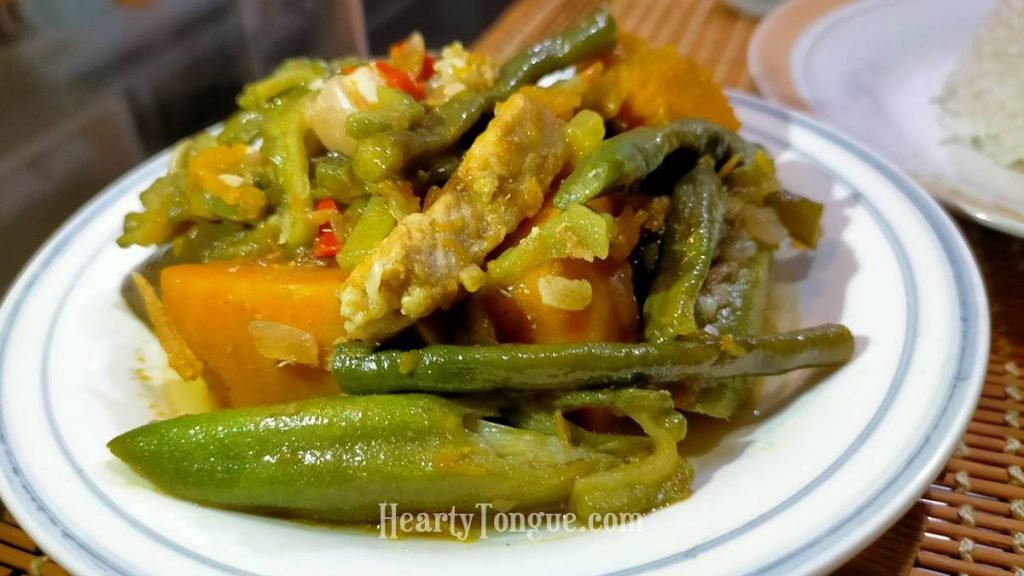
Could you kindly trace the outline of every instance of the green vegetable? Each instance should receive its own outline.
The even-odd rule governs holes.
[[[561,509],[568,501],[569,509],[579,514],[594,512],[642,512],[677,499],[686,492],[690,473],[675,451],[675,444],[685,433],[685,421],[673,409],[667,392],[618,390],[570,394],[544,401],[548,410],[566,410],[591,405],[612,406],[638,421],[652,442],[634,443],[628,456],[602,452],[595,440],[579,445],[560,435],[518,428],[482,419],[497,416],[496,407],[449,400],[422,394],[330,397],[291,404],[197,414],[149,424],[114,438],[107,446],[118,458],[169,494],[203,504],[256,512],[355,522],[379,521],[382,505],[395,504],[399,512],[446,511],[478,512],[478,503],[489,503],[503,510]]]
[[[692,467],[678,455],[677,445],[686,435],[686,422],[684,417],[673,409],[669,396],[651,396],[650,392],[633,389],[616,390],[594,390],[570,392],[557,397],[554,404],[562,409],[580,406],[605,407],[620,411],[637,422],[653,443],[653,452],[650,456],[628,464],[590,474],[577,480],[570,495],[569,508],[581,516],[589,517],[611,513],[653,509],[680,500],[688,494],[693,474]],[[614,443],[604,449],[615,449]]]
[[[731,195],[758,206],[763,205],[765,197],[782,189],[776,177],[774,164],[771,158],[763,149],[750,145],[754,151],[752,158],[749,154],[740,157],[741,162],[731,170],[723,177],[723,181]]]
[[[268,199],[262,189],[251,186],[240,188],[238,192],[253,195],[235,204],[230,204],[222,198],[206,189],[200,182],[190,181],[189,165],[219,143],[218,139],[207,133],[200,133],[180,145],[173,154],[171,164],[166,175],[155,180],[140,196],[144,211],[126,215],[123,234],[118,238],[118,244],[123,247],[134,244],[144,246],[161,244],[171,239],[180,240],[187,246],[174,248],[178,252],[184,249],[203,254],[190,261],[208,261],[207,257],[214,252],[206,249],[208,238],[197,243],[189,235],[196,236],[196,228],[230,231],[230,235],[238,235],[240,230],[253,230],[237,226],[234,222],[253,224],[265,231],[271,227],[267,225],[270,219],[263,218]],[[240,173],[232,175],[262,187],[267,171],[258,161],[250,163],[247,159],[240,168]],[[239,257],[235,250],[222,251],[226,258]],[[268,253],[261,239],[259,253]],[[201,231],[197,236],[205,238],[209,235]],[[243,252],[250,255],[254,252],[250,247]],[[224,234],[216,233],[217,238],[222,238]]]
[[[772,250],[761,245],[755,254],[740,264],[734,280],[723,284],[729,295],[728,303],[717,311],[716,317],[709,322],[721,333],[744,335],[755,335],[762,331],[767,306],[772,258]],[[684,387],[690,388],[690,393],[679,396],[686,400],[676,405],[681,409],[704,414],[713,417],[730,418],[749,397],[752,391],[752,380],[747,377],[733,377],[722,379],[698,379],[689,381]]]
[[[395,503],[404,512],[457,509],[473,510],[477,502],[513,502],[524,508],[548,508],[564,501],[577,477],[614,464],[610,458],[565,447],[554,437],[483,422],[479,410],[427,395],[395,396],[339,397],[255,409],[229,410],[174,419],[145,426],[114,439],[109,445],[112,452],[165,491],[189,500],[226,507],[345,521],[378,521],[381,503]]]
[[[477,122],[485,110],[493,106],[494,102],[488,94],[464,91],[427,113],[421,126],[414,130],[396,130],[373,135],[358,142],[353,159],[353,167],[358,177],[369,182],[376,182],[398,173],[403,167],[419,158],[439,153],[451,146]]]
[[[253,187],[244,189],[247,193],[246,199],[249,203],[245,205],[231,204],[219,197],[204,191],[191,197],[197,200],[209,210],[211,220],[222,220],[241,223],[254,224],[260,222],[263,217],[267,202],[266,194],[258,188]]]
[[[223,129],[217,137],[218,143],[224,145],[251,144],[260,133],[264,117],[263,113],[258,110],[239,110],[225,121]]]
[[[649,451],[654,447],[648,437],[627,434],[611,433],[595,433],[578,426],[565,417],[563,412],[572,411],[564,406],[556,408],[553,401],[581,393],[630,393],[639,391],[646,394],[651,391],[632,388],[564,392],[547,395],[527,395],[517,401],[516,405],[503,408],[502,413],[503,420],[518,428],[537,431],[567,438],[605,453],[626,457],[642,451]],[[637,398],[647,404],[655,398]],[[663,401],[664,395],[656,398],[659,403]]]
[[[230,222],[199,222],[174,240],[173,250],[177,258],[182,262],[207,262],[250,259],[258,257],[271,257],[280,251],[278,240],[281,231],[277,225],[278,219],[272,216],[255,226],[245,226]]]
[[[765,336],[707,337],[693,340],[650,343],[504,344],[493,346],[436,345],[410,351],[374,351],[368,344],[344,343],[336,345],[331,368],[338,384],[348,394],[370,394],[409,391],[445,393],[467,393],[506,389],[533,390],[567,390],[610,385],[626,385],[644,382],[651,384],[672,384],[688,377],[718,377],[776,374],[804,367],[837,365],[845,362],[852,355],[853,341],[849,330],[839,325],[823,325],[818,327]]]
[[[414,124],[422,120],[426,110],[414,98],[402,91],[382,86],[377,88],[378,102],[372,109],[362,112],[356,112],[348,116],[346,123],[346,132],[350,137],[359,140],[378,133],[390,130],[406,130]]]
[[[315,199],[331,198],[343,204],[350,204],[357,198],[367,194],[365,187],[355,177],[351,169],[351,158],[339,152],[329,151],[324,155],[313,159],[313,186],[312,193]]]
[[[765,197],[765,203],[773,208],[778,216],[780,222],[785,226],[791,237],[809,248],[815,248],[822,232],[820,221],[824,205],[784,190],[780,190]]]
[[[700,380],[675,389],[674,394],[675,404],[678,409],[687,412],[697,413],[709,417],[728,420],[738,413],[741,408],[747,403],[753,392],[753,383],[751,377],[733,377],[729,378]]]
[[[566,136],[573,150],[574,164],[578,162],[590,152],[599,146],[604,139],[606,129],[603,118],[598,113],[588,109],[582,109],[571,118],[566,127]]]
[[[165,242],[172,236],[181,217],[186,211],[186,205],[183,196],[185,173],[171,173],[156,179],[140,196],[144,211],[130,213],[125,216],[122,235],[117,238],[117,244],[122,247],[127,247],[132,245],[151,246]]]
[[[288,59],[280,65],[267,77],[246,85],[238,97],[237,102],[240,108],[253,110],[272,99],[285,93],[295,88],[303,88],[308,89],[314,87],[316,83],[321,82],[336,72],[325,62],[321,60],[305,58]]]
[[[154,182],[142,195],[144,212],[126,215],[124,232],[117,242],[122,246],[135,244],[145,246],[163,243],[183,228],[181,224],[222,219],[253,223],[262,218],[262,209],[241,210],[202,190],[188,190],[188,167],[190,159],[200,152],[217,145],[249,144],[259,136],[263,139],[262,152],[270,162],[270,170],[254,166],[252,175],[257,191],[265,191],[277,207],[278,229],[282,231],[281,242],[294,249],[307,244],[315,231],[306,217],[312,206],[307,155],[304,139],[307,128],[302,107],[305,81],[298,81],[300,76],[308,79],[313,71],[324,70],[326,75],[329,71],[322,62],[296,61],[281,68],[288,73],[251,86],[252,91],[242,93],[254,108],[241,110],[228,120],[218,137],[202,132],[179,146],[166,176]],[[257,206],[260,202],[245,202],[248,207]],[[269,99],[258,99],[270,92]]]
[[[370,196],[360,196],[354,200],[343,210],[340,222],[334,229],[335,234],[340,242],[344,244],[353,230],[360,220],[369,202],[373,198]]]
[[[615,234],[615,223],[610,215],[597,213],[583,206],[575,205],[542,223],[520,242],[490,262],[487,267],[488,283],[499,285],[508,284],[544,262],[554,259],[574,257],[588,260],[603,259],[608,256],[610,244]]]
[[[643,308],[645,340],[652,341],[671,339],[694,332],[697,328],[695,317],[695,305],[698,294],[705,281],[717,248],[725,213],[725,193],[711,160],[705,157],[676,184],[672,198],[672,211],[668,216],[662,241],[657,273]]]
[[[606,10],[599,11],[560,34],[533,45],[513,57],[501,69],[495,84],[490,90],[482,92],[463,91],[427,113],[421,125],[413,130],[394,130],[376,134],[359,141],[353,159],[355,173],[364,181],[375,182],[396,174],[415,160],[440,153],[454,144],[497,102],[506,99],[522,86],[532,83],[543,76],[577,62],[597,55],[613,46],[616,40],[615,21]]]
[[[221,166],[210,166],[211,161],[205,152],[197,155],[190,161],[189,175],[184,194],[187,203],[190,221],[217,221],[221,220],[255,225],[263,219],[268,203],[267,193],[252,184],[265,170],[258,162],[250,162],[248,154],[243,160],[241,164],[226,170]],[[222,156],[223,147],[209,151],[216,156]],[[238,179],[236,183],[229,184],[223,182],[226,177]],[[223,161],[215,159],[211,162]]]
[[[281,242],[293,249],[309,244],[316,231],[307,217],[314,205],[309,177],[309,164],[305,141],[305,135],[309,128],[305,116],[302,97],[284,103],[268,111],[261,129],[263,140],[262,150],[272,166],[272,177],[274,185],[281,193],[281,201],[276,213],[281,216]]]
[[[339,266],[345,269],[350,269],[354,267],[366,256],[376,248],[395,226],[396,222],[389,209],[386,200],[381,196],[376,195],[371,197],[348,236],[342,249],[336,256]]]
[[[617,39],[617,32],[615,20],[607,10],[602,8],[560,34],[550,37],[528,47],[511,58],[502,66],[499,77],[493,87],[494,95],[498,100],[506,99],[522,86],[532,84],[547,74],[565,68],[578,62],[597,55],[614,45]]]
[[[670,153],[684,148],[711,157],[718,166],[737,154],[746,162],[753,162],[759,150],[756,146],[747,142],[734,133],[706,121],[694,119],[683,119],[658,127],[639,127],[605,140],[599,147],[584,157],[569,177],[564,180],[553,200],[557,207],[564,209],[573,204],[581,204],[610,191],[639,181],[656,169]]]
[[[461,159],[461,152],[457,150],[452,152],[444,153],[438,156],[426,160],[423,164],[416,169],[412,176],[412,180],[416,183],[423,186],[442,185],[454,174],[457,169]]]
[[[170,165],[166,175],[156,179],[140,196],[144,211],[125,215],[122,235],[117,239],[118,246],[125,247],[132,245],[147,246],[157,245],[169,240],[182,224],[204,219],[193,213],[186,195],[189,160],[198,153],[216,145],[216,140],[208,133],[199,133],[191,139],[187,139],[178,144],[172,153]]]
[[[727,304],[720,307],[711,323],[719,332],[737,335],[753,335],[761,332],[767,307],[767,301],[772,259],[772,252],[770,248],[760,245],[754,255],[740,263],[734,279],[724,284],[729,295]]]

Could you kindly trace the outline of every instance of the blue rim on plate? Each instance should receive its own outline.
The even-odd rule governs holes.
[[[951,220],[928,195],[903,174],[846,137],[837,134],[807,118],[745,95],[729,92],[733,104],[806,129],[838,145],[892,182],[928,221],[953,269],[960,309],[962,337],[956,376],[928,433],[886,485],[877,488],[862,507],[833,522],[829,530],[756,572],[771,575],[832,568],[846,557],[825,552],[840,547],[851,553],[850,544],[839,543],[851,526],[866,525],[868,518],[876,528],[861,533],[855,547],[863,547],[913,504],[950,455],[974,408],[986,366],[988,351],[988,325],[987,302],[972,254]],[[135,574],[143,568],[127,565],[110,551],[100,550],[71,531],[26,481],[10,444],[4,414],[0,410],[0,466],[9,489],[2,497],[23,507],[26,530],[59,561],[77,569],[88,569],[105,574]],[[82,208],[47,242],[12,286],[0,311],[0,362],[4,356],[14,324],[25,299],[42,274],[93,217],[127,195],[137,192],[133,184],[165,159],[163,153],[139,165]],[[897,375],[869,425],[824,472],[787,499],[745,525],[696,546],[615,573],[632,574],[667,567],[729,541],[766,522],[822,484],[854,453],[887,411],[900,386],[908,352],[904,349]],[[200,554],[166,538],[116,506],[83,472],[58,431],[53,431],[62,450],[85,484],[111,509],[152,540],[207,567],[229,574],[253,574]],[[918,313],[913,298],[913,277],[907,274],[907,254],[885,220],[877,216],[880,207],[864,202],[885,232],[907,281],[908,325],[916,328]],[[767,132],[746,128],[756,141],[788,144],[807,161],[857,193],[852,185],[791,143],[786,142]],[[48,329],[43,362],[49,355],[56,322],[64,301],[64,296]],[[46,413],[53,428],[53,414],[44,364],[42,392],[45,396]],[[913,333],[908,330],[907,347],[913,343]],[[950,442],[950,431],[956,431],[956,437]],[[7,383],[0,380],[0,391]]]

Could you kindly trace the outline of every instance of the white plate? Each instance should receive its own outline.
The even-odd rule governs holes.
[[[0,313],[0,494],[25,529],[59,562],[79,574],[328,574],[343,570],[364,573],[594,574],[684,570],[693,574],[789,574],[822,572],[837,565],[874,539],[916,500],[949,456],[972,412],[986,368],[989,314],[979,273],[961,236],[935,202],[898,171],[851,142],[809,120],[748,97],[732,94],[747,137],[762,143],[777,155],[780,177],[787,187],[825,203],[825,236],[816,253],[784,253],[774,271],[780,293],[798,292],[800,323],[844,322],[858,335],[855,360],[813,385],[809,373],[791,375],[757,398],[762,415],[739,426],[695,425],[684,449],[695,456],[695,493],[688,500],[648,515],[634,532],[547,533],[538,542],[521,535],[502,535],[468,544],[431,539],[381,540],[371,533],[331,529],[204,508],[156,493],[112,457],[104,447],[109,438],[152,419],[146,388],[133,376],[139,351],[157,365],[164,361],[152,336],[129,312],[117,293],[122,276],[147,254],[143,249],[119,250],[114,244],[124,214],[138,206],[137,193],[166,168],[166,152],[138,167],[86,206],[51,239],[17,281]]]
[[[799,39],[806,30],[825,15],[855,0],[787,0],[784,4],[773,10],[758,23],[751,36],[747,51],[747,66],[760,94],[766,99],[792,109],[804,112],[808,111],[807,105],[796,91],[790,70],[790,56]]]
[[[987,157],[963,145],[948,143],[948,136],[939,126],[939,107],[935,101],[958,57],[965,51],[973,35],[995,0],[868,0],[837,9],[806,30],[791,53],[790,68],[797,91],[813,113],[869,144],[910,173],[933,194],[983,224],[1024,238],[1024,175],[1001,167]]]

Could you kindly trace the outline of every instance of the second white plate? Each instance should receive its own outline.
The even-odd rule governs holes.
[[[972,36],[992,6],[994,0],[865,0],[837,9],[804,31],[790,57],[789,66],[794,85],[812,113],[867,143],[906,170],[937,197],[985,225],[1024,238],[1024,175],[1001,167],[987,157],[967,147],[949,142],[939,123],[939,107],[935,100],[958,58],[967,49]]]

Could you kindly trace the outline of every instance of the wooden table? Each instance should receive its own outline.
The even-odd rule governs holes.
[[[993,313],[992,351],[983,396],[958,452],[922,498],[888,533],[837,572],[842,574],[869,575],[960,573],[976,576],[1012,576],[1024,574],[1024,456],[1024,436],[1019,415],[1024,411],[1024,385],[1016,366],[1024,370],[1024,250],[1024,242],[978,227],[972,223],[960,222],[978,257],[986,280]],[[671,44],[709,68],[723,85],[754,92],[745,62],[746,46],[756,22],[740,16],[720,4],[719,0],[614,0],[611,7],[622,29],[661,44]],[[503,60],[524,44],[558,31],[601,4],[601,0],[518,0],[478,40],[475,47]],[[29,573],[56,576],[66,573],[44,555],[5,510],[0,518],[0,576]]]

